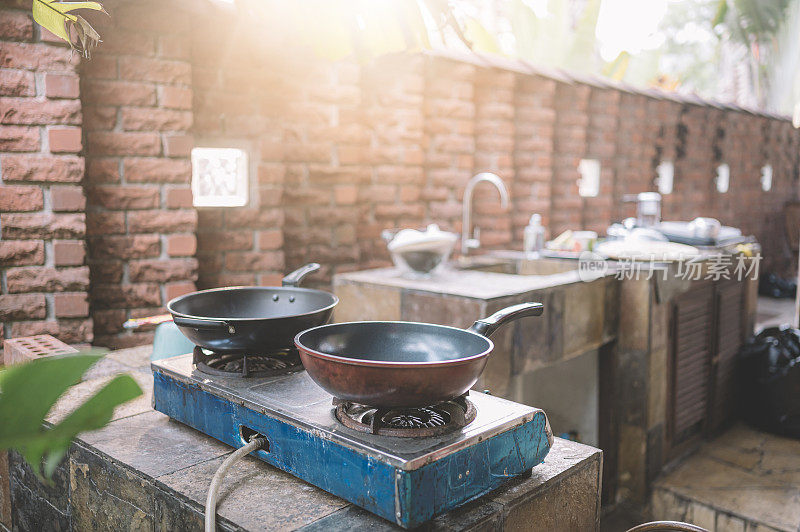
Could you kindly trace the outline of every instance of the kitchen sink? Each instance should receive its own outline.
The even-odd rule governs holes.
[[[453,262],[453,266],[457,269],[521,275],[553,275],[578,270],[578,261],[566,259],[538,258],[532,259],[526,258],[524,253],[513,251],[497,251],[486,255],[466,257],[462,257]]]

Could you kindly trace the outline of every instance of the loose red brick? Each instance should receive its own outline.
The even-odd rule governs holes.
[[[159,86],[159,105],[166,108],[185,109],[192,109],[192,90],[186,88],[171,86]]]
[[[7,321],[26,319],[40,319],[45,317],[46,313],[46,303],[44,294],[21,294],[17,295],[0,295],[0,320]]]
[[[126,232],[125,216],[125,212],[92,212],[87,214],[86,225],[86,235],[102,235],[121,234]]]
[[[140,258],[150,258],[157,257],[161,252],[160,235],[114,235],[110,236],[91,237],[90,244],[93,251],[93,259],[103,260],[106,259],[121,259],[126,260]]]
[[[177,83],[187,85],[191,83],[191,68],[190,64],[184,61],[175,61],[143,57],[129,56],[119,58],[119,75],[121,79],[149,81],[163,83]]]
[[[54,186],[50,188],[51,200],[51,205],[54,212],[71,212],[82,211],[85,209],[86,199],[83,193],[83,189],[78,186]]]
[[[45,257],[43,241],[6,241],[0,241],[0,264],[6,266],[39,265],[44,264]]]
[[[33,27],[31,14],[24,11],[1,10],[0,13],[0,39],[11,41],[20,41],[31,40],[33,37]]]
[[[107,186],[101,186],[89,187],[87,191],[90,203],[107,209],[118,210],[152,209],[159,206],[160,198],[160,194],[159,189],[155,187],[133,186],[121,186],[109,185]]]
[[[197,278],[197,273],[198,263],[196,259],[192,258],[184,259],[154,260],[147,260],[131,261],[128,266],[129,268],[129,277],[132,282],[167,282],[193,280]]]
[[[9,293],[79,291],[88,289],[89,283],[89,269],[87,265],[82,267],[57,269],[45,267],[30,267],[12,268],[7,271],[7,285]]]
[[[165,300],[169,301],[173,299],[182,295],[196,291],[196,287],[194,282],[180,282],[176,283],[169,283],[165,285]]]
[[[76,153],[81,151],[82,147],[82,134],[80,128],[70,128],[52,127],[48,128],[49,148],[52,153]]]
[[[5,124],[28,125],[37,125],[58,124],[81,125],[81,105],[79,100],[41,101],[29,98],[0,98],[0,123]]]
[[[28,71],[7,69],[0,69],[0,95],[5,96],[35,96],[35,81],[33,73]]]
[[[169,157],[189,157],[194,146],[194,140],[192,135],[171,135],[164,138],[164,154]]]
[[[47,239],[58,238],[77,239],[85,237],[85,214],[58,214],[54,215],[49,213],[7,213],[2,215],[2,238],[7,239]]]
[[[61,318],[68,318],[85,317],[89,315],[89,304],[87,295],[84,291],[83,293],[57,293],[53,296],[55,316]]]
[[[189,183],[191,179],[191,162],[188,160],[182,160],[159,158],[125,158],[123,169],[126,181],[131,182],[170,183]]]
[[[161,233],[192,232],[196,230],[197,226],[197,213],[193,210],[170,211],[164,210],[158,210],[156,211],[137,211],[128,213],[128,231],[131,233]]]
[[[37,186],[16,185],[0,186],[0,212],[20,212],[37,211],[43,209],[43,193],[41,188]]]
[[[197,250],[197,240],[195,235],[172,235],[167,237],[167,254],[172,257],[187,256],[194,256]]]
[[[96,105],[114,105],[118,106],[125,105],[148,106],[156,105],[156,95],[155,86],[151,84],[122,81],[99,81],[93,80],[85,84],[86,89],[84,97],[84,101],[91,102]],[[91,63],[95,62],[94,58]]]
[[[264,250],[276,250],[281,248],[283,244],[283,232],[278,230],[259,231],[259,249]]]
[[[1,156],[0,163],[0,170],[3,181],[7,183],[17,181],[76,183],[82,180],[84,172],[84,161],[82,157],[71,156],[53,157],[33,155],[6,155]]]
[[[26,43],[4,42],[0,49],[0,67],[7,68],[52,71],[69,71],[80,62],[79,56],[73,53],[66,47],[57,47],[42,43]]]
[[[0,127],[0,152],[30,152],[39,151],[40,147],[40,136],[38,128],[32,127],[10,126]]]
[[[159,135],[154,133],[136,132],[90,132],[88,135],[88,151],[94,155],[118,155],[122,156],[135,155],[142,155],[147,156],[158,155],[161,150],[161,141]]]
[[[122,129],[130,131],[185,131],[191,128],[193,115],[190,111],[182,111],[167,109],[144,108],[132,107],[132,108],[122,108]]]
[[[83,241],[53,241],[53,248],[54,264],[58,266],[74,266],[83,265],[85,258],[85,247]]]
[[[76,99],[80,97],[79,76],[58,74],[47,72],[44,79],[45,85],[45,95],[49,98],[63,98]]]

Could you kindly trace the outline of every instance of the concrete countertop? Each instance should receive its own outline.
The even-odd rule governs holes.
[[[13,529],[125,529],[201,530],[203,526],[203,506],[212,475],[233,449],[152,409],[152,377],[149,367],[150,346],[112,352],[87,373],[86,380],[68,391],[47,418],[51,422],[58,421],[118,372],[131,373],[145,392],[143,396],[118,408],[107,428],[80,436],[58,469],[52,486],[41,484],[16,452],[9,455]],[[443,530],[469,530],[481,527],[513,527],[513,523],[540,523],[544,529],[555,523],[571,523],[579,528],[596,527],[599,514],[599,478],[602,460],[600,450],[558,438],[544,463],[534,468],[531,477],[513,480],[491,494],[436,519],[431,528]],[[389,530],[397,528],[392,524],[250,456],[231,469],[221,489],[217,523],[224,530],[347,530],[354,529]]]
[[[428,278],[413,279],[405,277],[395,268],[390,267],[337,274],[335,283],[363,283],[380,285],[485,300],[511,296],[573,283],[577,283],[581,281],[577,270],[547,275],[526,275],[499,273],[471,270],[447,269]]]

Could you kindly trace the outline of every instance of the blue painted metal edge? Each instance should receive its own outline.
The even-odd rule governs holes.
[[[269,441],[269,450],[253,453],[260,459],[405,528],[416,527],[439,515],[488,493],[512,478],[525,473],[543,461],[549,450],[545,414],[539,411],[530,421],[411,471],[404,471],[325,437],[324,433],[304,430],[288,423],[219,398],[195,386],[185,384],[159,372],[154,372],[153,405],[155,409],[173,418],[236,448],[244,444],[239,427],[244,426],[266,435]]]

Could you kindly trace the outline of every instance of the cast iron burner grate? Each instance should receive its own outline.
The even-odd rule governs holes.
[[[193,361],[197,369],[201,372],[216,376],[251,377],[270,377],[298,371],[303,368],[297,350],[293,348],[278,350],[268,354],[222,354],[206,351],[196,345],[193,352]]]
[[[334,398],[333,402],[337,419],[348,428],[377,435],[407,437],[425,437],[438,436],[459,430],[474,420],[477,410],[465,394],[455,399],[430,406],[414,408],[376,408]]]

